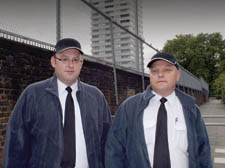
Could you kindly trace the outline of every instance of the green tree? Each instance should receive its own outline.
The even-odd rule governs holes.
[[[220,73],[224,70],[225,60],[225,42],[222,37],[221,33],[217,33],[207,34],[201,33],[196,36],[190,34],[184,35],[178,35],[172,40],[168,40],[163,49],[164,52],[168,52],[174,55],[181,66],[182,66],[198,77],[203,77],[209,85],[211,92],[213,88],[212,86],[215,80]]]
[[[218,73],[225,72],[225,48],[224,50],[225,46],[225,39],[223,42],[223,46],[220,54],[218,58],[217,65],[218,68],[216,69],[218,69]]]
[[[225,71],[221,73],[215,81],[213,85],[214,89],[216,95],[220,95],[222,98],[223,103],[225,103]]]

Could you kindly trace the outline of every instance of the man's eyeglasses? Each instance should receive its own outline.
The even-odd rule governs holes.
[[[67,64],[71,62],[75,64],[77,64],[82,60],[79,58],[75,58],[71,59],[64,57],[66,58],[59,58],[55,56],[54,55],[55,58],[65,64]]]

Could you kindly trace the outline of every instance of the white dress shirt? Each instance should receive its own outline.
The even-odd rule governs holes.
[[[172,93],[172,94],[166,97],[167,101],[165,105],[167,112],[168,128],[167,126],[168,132],[168,140],[170,156],[171,164],[171,168],[188,168],[188,154],[187,149],[188,145],[187,136],[187,132],[182,106],[178,98],[175,94],[175,92]],[[155,95],[150,101],[147,107],[145,108],[144,113],[143,121],[145,138],[146,143],[150,161],[151,162],[151,166],[153,166],[154,151],[155,141],[155,135],[157,119],[158,111],[160,104],[160,100],[162,97],[154,92],[152,93]]]
[[[76,164],[75,168],[88,168],[88,162],[86,149],[86,145],[84,136],[82,123],[81,119],[80,108],[77,100],[76,93],[78,89],[78,84],[77,82],[71,86],[72,91],[72,95],[74,103],[75,111],[75,120],[76,138]],[[64,125],[65,111],[65,106],[66,98],[68,93],[66,90],[67,86],[59,80],[57,80],[58,86],[58,94],[62,109],[62,121]]]

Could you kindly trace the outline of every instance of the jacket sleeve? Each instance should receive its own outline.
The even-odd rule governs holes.
[[[197,130],[198,148],[198,152],[200,168],[212,168],[211,152],[209,140],[207,132],[205,125],[205,124],[202,117],[199,109],[196,104],[197,116]]]
[[[122,106],[124,105],[121,105],[116,113],[116,115],[113,121],[112,127],[111,127],[106,141],[105,150],[105,168],[126,168],[126,152],[125,148],[126,138],[126,120],[124,108]]]
[[[23,93],[18,100],[11,114],[7,127],[6,138],[4,146],[3,161],[3,168],[26,168],[26,166],[29,156],[29,136],[26,130],[24,123],[24,116],[26,109],[27,111],[26,102],[26,97],[25,93]]]

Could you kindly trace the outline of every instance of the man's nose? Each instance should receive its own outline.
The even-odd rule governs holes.
[[[73,67],[74,65],[74,63],[72,59],[70,60],[68,60],[68,65],[69,67]]]
[[[159,77],[163,77],[164,75],[163,71],[159,71],[158,75]]]

